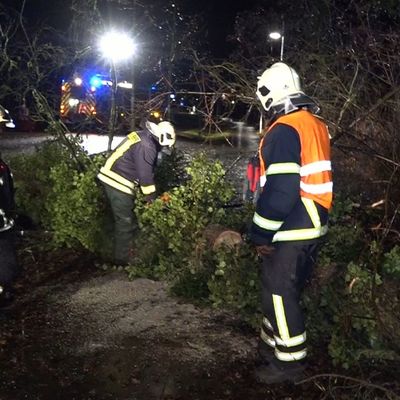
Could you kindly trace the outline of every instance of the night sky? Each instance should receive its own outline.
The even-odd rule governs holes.
[[[209,47],[210,51],[215,55],[224,55],[228,50],[229,46],[226,41],[226,37],[233,32],[235,17],[237,13],[251,8],[261,1],[255,0],[183,0],[182,5],[193,14],[199,15],[203,18],[205,25]],[[27,0],[25,6],[25,10],[24,14],[31,24],[47,24],[59,30],[66,30],[70,23],[70,18],[72,14],[70,10],[70,1],[58,0],[37,0],[31,1]],[[1,0],[2,4],[13,7],[17,10],[21,8],[22,0]],[[145,0],[146,6],[152,4],[160,4],[160,0]],[[105,20],[112,20],[112,15],[104,15]],[[161,3],[166,4],[168,0],[162,0]],[[106,4],[107,2],[99,1],[99,4]],[[107,4],[106,9],[111,7]]]
[[[200,0],[201,3],[204,8],[204,15],[205,13],[208,28],[211,50],[216,55],[224,55],[224,53],[228,51],[229,46],[227,46],[226,37],[233,31],[236,13],[252,8],[252,6],[258,2],[255,0],[242,0],[232,1],[210,0]]]

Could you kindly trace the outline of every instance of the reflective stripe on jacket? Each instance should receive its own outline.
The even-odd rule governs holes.
[[[144,195],[150,195],[155,193],[156,189],[154,181],[154,169],[156,164],[159,148],[151,133],[147,130],[136,132],[131,132],[120,144],[114,151],[107,160],[105,164],[100,170],[98,177],[102,182],[116,189],[128,194],[133,195],[135,191],[135,187],[139,186]]]
[[[294,128],[298,133],[300,138],[301,152],[301,165],[294,163],[289,163],[273,164],[269,166],[267,171],[263,158],[260,153],[260,159],[261,170],[260,183],[264,186],[268,175],[283,173],[300,173],[301,178],[300,187],[301,196],[315,201],[327,209],[331,209],[333,188],[332,175],[332,170],[330,156],[330,142],[328,130],[324,122],[319,118],[304,110],[302,110],[281,117],[270,126],[266,135],[271,131],[276,124],[285,124]],[[264,137],[260,143],[259,152],[260,152],[263,144]]]
[[[3,232],[10,229],[14,226],[14,221],[11,217],[7,217],[5,212],[4,210],[0,208],[0,232]]]
[[[251,234],[253,241],[257,244],[262,244],[281,241],[315,240],[327,233],[328,210],[332,207],[332,183],[329,136],[327,128],[323,121],[306,110],[301,110],[279,117],[269,128],[266,134],[260,143],[259,152],[261,166],[260,177],[260,183],[263,187],[253,219]]]

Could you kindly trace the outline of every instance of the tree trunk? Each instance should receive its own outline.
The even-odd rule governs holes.
[[[223,245],[230,248],[233,248],[241,244],[243,240],[239,232],[234,231],[230,229],[220,225],[210,225],[205,228],[204,233],[204,237],[206,238],[207,242],[212,248],[214,250],[218,249],[219,247]]]

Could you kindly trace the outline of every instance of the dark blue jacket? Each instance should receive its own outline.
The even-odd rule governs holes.
[[[112,187],[125,193],[133,195],[136,187],[140,187],[141,191],[148,197],[154,197],[156,190],[154,179],[154,171],[157,161],[157,157],[161,147],[156,139],[149,130],[145,129],[137,132],[131,132],[118,146],[108,158],[105,164],[101,169],[98,175],[99,180]]]

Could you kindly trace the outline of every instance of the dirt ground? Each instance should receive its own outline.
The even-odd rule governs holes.
[[[39,252],[25,243],[20,255],[24,271],[18,282],[16,303],[9,310],[1,312],[0,355],[0,400],[106,400],[209,400],[287,400],[335,398],[347,399],[348,397],[327,397],[327,386],[313,380],[297,385],[263,385],[256,382],[253,376],[255,362],[257,334],[239,318],[226,312],[196,306],[170,296],[165,283],[142,279],[129,281],[123,272],[105,272],[96,266],[96,261],[92,256],[64,250],[57,252]],[[321,367],[314,363],[310,374],[322,373]]]

